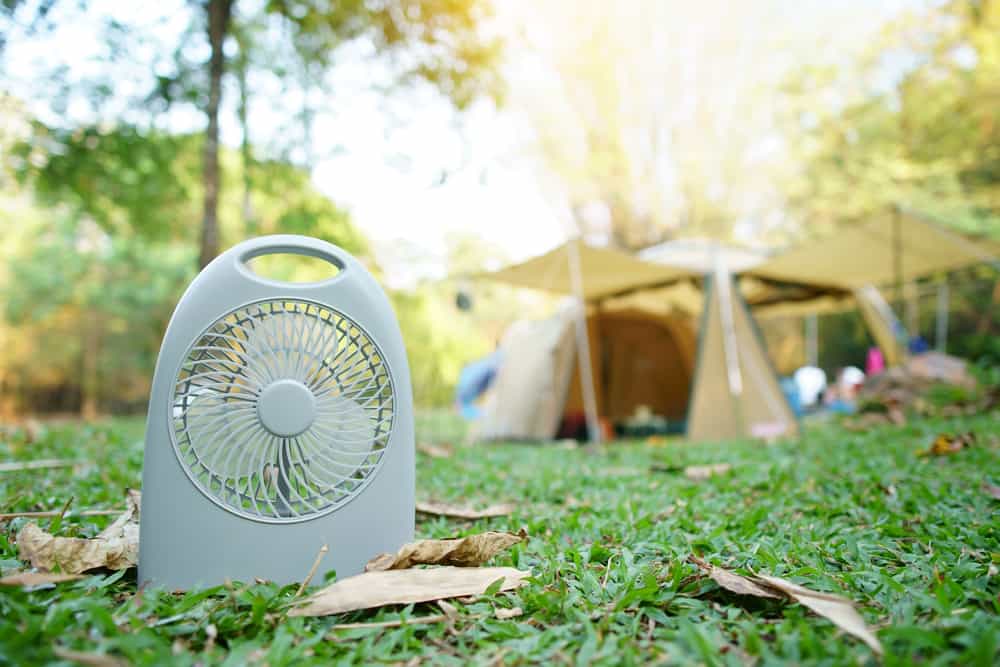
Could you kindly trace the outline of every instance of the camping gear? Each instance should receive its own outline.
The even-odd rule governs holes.
[[[455,403],[461,415],[467,420],[478,419],[483,411],[474,403],[488,390],[494,379],[502,359],[502,353],[498,350],[483,358],[466,364],[460,371],[455,392]]]
[[[870,347],[867,353],[866,360],[866,375],[877,375],[885,370],[885,360],[882,351],[877,347]]]
[[[193,280],[171,318],[156,366],[146,431],[139,580],[172,589],[260,578],[283,584],[304,579],[324,544],[330,551],[320,563],[319,576],[332,569],[341,577],[361,572],[374,553],[391,552],[412,539],[414,527],[414,447],[412,399],[407,359],[398,325],[387,297],[366,269],[345,251],[329,243],[301,236],[279,235],[243,242],[218,257]],[[282,283],[256,274],[251,261],[271,254],[292,254],[324,259],[339,270],[333,278],[313,283]]]
[[[794,372],[793,377],[797,390],[799,404],[803,407],[811,407],[817,404],[820,396],[827,387],[827,377],[825,371],[815,366],[804,366],[799,368]]]

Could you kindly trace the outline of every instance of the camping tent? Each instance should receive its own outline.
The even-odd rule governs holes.
[[[609,422],[621,422],[643,406],[675,423],[682,423],[685,417],[695,362],[695,334],[689,320],[640,311],[602,312],[592,307],[586,318],[598,415]],[[539,322],[521,323],[511,328],[501,341],[504,361],[489,393],[479,427],[479,436],[488,439],[552,439],[564,423],[583,422],[585,408],[573,326],[578,313],[578,305],[565,307],[553,317]]]
[[[994,263],[1000,254],[1000,245],[996,241],[969,236],[941,226],[914,211],[900,208],[891,216],[874,219],[864,224],[839,230],[836,235],[804,243],[748,269],[747,276],[771,282],[830,287],[840,291],[818,292],[816,297],[794,300],[778,300],[770,304],[760,304],[754,311],[756,318],[765,318],[822,314],[858,309],[890,365],[900,363],[905,354],[907,333],[901,326],[879,290],[892,286],[897,298],[905,283],[981,263]],[[939,310],[937,330],[946,334],[947,302]]]
[[[991,241],[967,236],[937,225],[912,212],[902,211],[893,216],[875,219],[862,225],[841,229],[833,236],[804,243],[777,255],[765,262],[748,270],[749,275],[777,281],[802,284],[823,285],[852,290],[869,285],[880,286],[910,281],[940,272],[945,272],[984,262],[993,262],[1000,253],[1000,245]]]
[[[584,319],[579,304],[543,322],[518,324],[500,341],[504,359],[485,406],[478,436],[488,439],[547,439],[556,436],[561,424],[579,421],[586,411],[587,366],[590,370],[596,413],[607,423],[620,423],[644,407],[675,423],[686,423],[686,434],[699,439],[719,439],[796,433],[798,425],[781,390],[746,305],[727,271],[717,271],[700,318],[689,313],[691,297],[704,298],[691,284],[704,280],[701,273],[651,264],[617,252],[591,248],[576,240],[533,260],[486,275],[495,280],[567,294],[582,292],[586,310],[585,338],[574,335],[573,324]],[[628,295],[646,289],[665,298],[628,303]],[[569,268],[574,252],[579,263],[579,284],[575,290]],[[581,340],[588,342],[589,354],[581,350]],[[683,295],[675,305],[670,297]]]

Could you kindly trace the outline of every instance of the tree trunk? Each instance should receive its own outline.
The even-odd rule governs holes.
[[[100,338],[99,324],[95,321],[84,322],[82,333],[81,401],[80,412],[81,418],[87,421],[95,420],[99,412],[99,397],[100,379],[99,372]]]
[[[220,185],[219,154],[219,110],[222,93],[222,78],[225,70],[224,43],[228,30],[233,0],[207,0],[208,26],[208,33],[211,50],[209,62],[209,73],[210,77],[208,105],[206,109],[207,123],[204,147],[203,168],[204,206],[200,250],[199,265],[204,268],[218,253],[219,246],[218,231],[218,204]]]
[[[244,228],[244,233],[248,236],[253,236],[259,233],[254,212],[252,196],[253,186],[253,155],[250,141],[248,120],[249,104],[248,72],[249,66],[249,39],[241,30],[235,30],[234,34],[239,50],[239,55],[235,62],[239,96],[238,114],[241,133],[241,159],[243,188],[242,199],[242,213]]]

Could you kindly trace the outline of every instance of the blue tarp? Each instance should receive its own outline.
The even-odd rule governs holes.
[[[503,356],[499,350],[483,358],[467,364],[460,372],[455,393],[455,403],[463,417],[467,419],[475,419],[481,416],[482,411],[474,402],[485,393],[494,380]]]

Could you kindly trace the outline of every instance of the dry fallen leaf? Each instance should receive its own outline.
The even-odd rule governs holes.
[[[0,463],[0,472],[17,472],[21,471],[47,469],[78,466],[84,463],[79,461],[59,459],[46,459],[39,460],[16,462],[8,462]]]
[[[496,608],[494,612],[496,618],[500,620],[505,620],[522,616],[523,615],[523,611],[521,607],[515,607],[511,608]]]
[[[523,530],[518,534],[491,531],[459,538],[421,540],[404,545],[395,556],[388,554],[381,554],[373,558],[366,566],[367,572],[404,569],[423,564],[432,565],[452,565],[462,567],[477,567],[498,553],[527,538],[527,534]]]
[[[416,447],[417,451],[432,458],[449,458],[452,454],[452,449],[447,446],[438,445],[427,443],[419,443]]]
[[[734,593],[766,598],[783,599],[783,596],[757,583],[752,579],[713,565],[691,554],[689,560],[703,570],[720,586]]]
[[[441,516],[469,520],[498,517],[510,515],[516,507],[512,504],[504,504],[492,505],[480,510],[449,504],[429,502],[417,502],[416,507],[417,513],[435,516]]]
[[[54,646],[53,651],[58,658],[67,661],[90,667],[127,667],[128,663],[111,655],[103,654],[81,652]]]
[[[140,492],[129,489],[126,496],[127,510],[93,539],[57,537],[45,532],[34,522],[27,523],[17,535],[19,557],[39,570],[50,571],[58,567],[63,573],[76,574],[99,568],[118,570],[136,566],[138,559],[139,533]]]
[[[982,483],[982,489],[984,493],[991,497],[995,499],[1000,500],[1000,486],[994,485],[987,482]]]
[[[717,463],[716,464],[698,465],[688,466],[684,468],[684,474],[688,479],[696,481],[701,481],[716,475],[724,474],[730,471],[732,467],[729,463]]]
[[[958,452],[965,448],[970,447],[975,443],[975,435],[972,431],[967,433],[955,435],[946,433],[937,435],[929,448],[918,453],[919,456],[944,456],[953,454]]]
[[[800,603],[819,615],[829,620],[846,632],[862,640],[878,655],[882,655],[883,651],[879,640],[870,630],[856,609],[853,602],[840,596],[813,591],[781,578],[763,575],[759,575],[757,579],[783,593],[793,600]]]
[[[22,573],[13,574],[0,578],[0,585],[7,586],[22,586],[29,587],[47,584],[53,584],[77,580],[84,577],[79,574],[62,574],[39,572],[20,572]]]
[[[322,616],[395,604],[408,604],[483,594],[493,583],[502,580],[499,591],[511,590],[520,586],[531,573],[508,567],[474,568],[441,567],[437,568],[368,572],[339,581],[309,597],[301,605],[290,612],[290,616]]]
[[[721,586],[735,593],[759,597],[785,599],[802,604],[817,614],[826,618],[845,631],[863,641],[878,655],[882,655],[882,648],[878,639],[870,630],[850,600],[832,594],[816,592],[781,578],[764,575],[745,577],[714,566],[691,554],[688,558]]]

